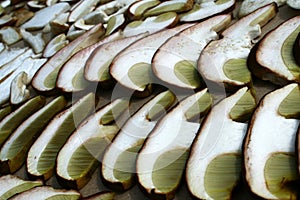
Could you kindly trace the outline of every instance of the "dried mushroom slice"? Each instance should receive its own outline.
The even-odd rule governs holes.
[[[83,0],[85,1],[80,1],[80,3],[72,10],[68,19],[68,22],[72,23],[77,21],[78,20],[83,17],[90,12],[95,8],[99,1],[100,0]]]
[[[33,49],[35,54],[37,54],[41,53],[44,49],[46,44],[43,38],[43,34],[42,33],[38,33],[34,35],[22,28],[20,29],[20,33],[24,41]]]
[[[105,35],[109,35],[111,34],[120,28],[125,24],[126,20],[123,14],[119,14],[119,15],[112,16],[108,21],[107,24],[106,31]]]
[[[146,11],[151,8],[156,6],[161,3],[160,2],[159,0],[144,0],[140,1],[137,1],[129,6],[128,11],[128,12],[130,19],[141,19],[143,15],[145,12]]]
[[[299,11],[300,7],[300,2],[296,0],[287,0],[287,5],[294,9],[298,9]]]
[[[163,118],[159,122],[149,136],[138,155],[136,165],[138,181],[142,187],[148,194],[160,197],[163,199],[173,199],[176,191],[184,175],[185,168],[187,159],[189,154],[189,150],[198,130],[200,126],[199,120],[207,113],[211,106],[212,100],[210,94],[204,89],[184,99],[172,110]],[[190,121],[195,118],[197,122]]]
[[[209,43],[202,52],[198,61],[198,70],[199,72],[205,80],[215,83],[222,87],[225,86],[230,89],[247,85],[250,85],[252,81],[251,74],[247,66],[247,59],[251,49],[253,46],[253,40],[261,35],[261,27],[263,26],[276,15],[277,9],[276,5],[271,4],[259,9],[243,18],[239,20],[228,28],[222,33],[222,39]]]
[[[40,96],[37,96],[29,100],[20,107],[8,115],[3,119],[1,120],[0,125],[0,146],[2,146],[5,141],[21,123],[37,111],[42,107],[44,106],[45,102],[46,101],[44,97]]]
[[[200,199],[230,199],[234,189],[240,180],[242,165],[242,144],[247,131],[248,124],[244,122],[240,122],[240,116],[248,116],[243,118],[244,120],[248,120],[256,105],[255,99],[250,92],[247,87],[244,87],[236,92],[236,93],[224,99],[216,105],[214,106],[201,126],[201,128],[192,146],[190,155],[186,169],[186,179],[189,190],[192,194],[194,196]]]
[[[12,175],[7,175],[0,177],[0,186],[1,184],[0,192],[0,199],[8,199],[19,193],[29,190],[35,187],[41,186],[44,184],[40,181],[26,181],[16,176]]]
[[[0,29],[0,41],[1,41],[8,45],[11,45],[17,42],[23,38],[21,36],[15,28],[8,26],[9,27],[4,27]]]
[[[170,84],[174,85],[178,87],[190,89],[194,89],[198,88],[202,86],[201,79],[200,75],[198,73],[196,64],[201,52],[210,41],[219,39],[217,32],[221,31],[226,28],[229,24],[231,20],[231,15],[220,15],[197,24],[182,31],[165,42],[156,52],[152,60],[152,69],[155,75],[160,79]]]
[[[20,125],[18,127],[11,135],[1,148],[0,153],[0,172],[4,174],[9,173],[15,173],[23,165],[26,160],[27,153],[30,147],[34,142],[37,137],[41,134],[44,129],[53,117],[65,107],[67,103],[66,99],[62,95],[53,100],[38,111],[32,115],[27,119]]]
[[[239,17],[243,17],[260,8],[274,2],[275,3],[276,3],[278,7],[286,4],[287,0],[244,0],[241,4],[240,8],[239,9],[238,15]]]
[[[12,109],[12,107],[11,106],[7,106],[0,109],[0,123],[2,119],[4,119],[7,115],[11,113]]]
[[[170,29],[165,30],[148,36],[135,42],[125,49],[114,58],[110,67],[110,73],[114,79],[115,79],[121,84],[125,86],[130,89],[142,92],[146,90],[148,85],[153,82],[153,73],[151,67],[151,61],[157,49],[167,40],[179,32],[187,28],[193,24],[184,24],[177,27]]]
[[[117,188],[119,190],[127,190],[133,186],[135,182],[135,172],[136,174],[135,164],[138,153],[142,146],[145,140],[153,129],[159,120],[175,102],[175,96],[171,91],[166,91],[159,94],[150,100],[137,111],[126,123],[110,145],[105,152],[102,162],[101,174],[103,179],[107,185],[113,188]]]
[[[55,161],[58,153],[60,149],[65,143],[70,135],[75,130],[77,125],[82,121],[94,110],[95,102],[95,96],[93,93],[89,93],[80,99],[76,102],[69,108],[61,112],[54,117],[36,140],[29,150],[27,158],[27,170],[30,176],[36,178],[40,178],[46,180],[50,178],[53,174],[54,169],[55,165]]]
[[[296,142],[297,131],[299,124],[299,120],[294,118],[290,118],[291,114],[290,111],[297,112],[299,116],[300,109],[299,106],[291,103],[300,99],[299,85],[294,83],[269,93],[261,101],[254,113],[250,122],[244,146],[245,178],[252,192],[261,197],[267,199],[297,199],[298,188],[296,183],[299,181],[299,177],[297,169],[296,154],[295,146]]]
[[[77,200],[81,198],[80,192],[73,190],[55,189],[49,186],[42,186],[40,187],[36,187],[34,188],[21,193],[11,198],[12,200],[16,200],[35,199],[56,199],[73,200]]]
[[[58,73],[62,67],[67,61],[69,59],[76,53],[84,48],[92,45],[99,41],[105,32],[104,28],[103,28],[102,24],[99,24],[87,32],[71,42],[66,46],[59,51],[53,56],[49,59],[35,75],[32,81],[33,87],[39,91],[48,92],[52,91],[55,89]]]
[[[69,42],[66,38],[66,36],[63,32],[62,34],[60,34],[51,39],[45,47],[43,53],[43,57],[48,58],[50,58],[51,57],[61,49],[67,45],[69,44]]]
[[[288,20],[266,35],[263,40],[259,43],[257,49],[253,52],[255,57],[250,59],[254,59],[257,61],[250,60],[251,64],[249,64],[249,68],[254,75],[264,80],[268,80],[275,84],[285,84],[292,81],[295,82],[300,82],[300,65],[298,65],[295,59],[293,52],[293,46],[300,31],[300,16],[298,16]],[[276,41],[273,39],[276,38]]]
[[[30,90],[27,89],[27,86],[30,82],[28,78],[28,74],[26,72],[22,71],[12,80],[10,90],[11,90],[10,99],[10,103],[13,104],[19,104],[29,99],[30,97]]]
[[[193,8],[189,11],[180,15],[179,17],[181,22],[188,22],[199,21],[207,18],[234,8],[236,1],[234,0],[202,0],[200,1],[195,1]]]
[[[63,185],[69,188],[80,189],[87,184],[94,172],[100,164],[102,155],[105,149],[111,142],[122,126],[119,122],[119,118],[128,108],[128,101],[124,99],[116,99],[111,103],[102,108],[93,115],[83,122],[71,136],[58,154],[56,170],[59,182]]]

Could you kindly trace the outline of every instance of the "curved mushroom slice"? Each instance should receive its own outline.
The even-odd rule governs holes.
[[[74,200],[80,199],[81,197],[80,193],[74,190],[55,189],[49,186],[40,186],[42,187],[37,187],[26,191],[14,196],[14,197],[10,198],[13,200],[17,200],[34,199],[55,199]]]
[[[118,15],[113,16],[108,20],[107,24],[106,31],[105,35],[109,35],[111,34],[123,25],[124,25],[126,21],[124,15],[125,14],[120,14]]]
[[[216,0],[218,1],[212,0],[201,0],[197,2],[196,1],[192,9],[188,12],[184,13],[180,15],[180,21],[183,22],[187,22],[203,20],[204,19],[215,15],[219,13],[221,13],[227,10],[231,10],[235,5],[235,0]]]
[[[65,92],[75,92],[84,90],[89,84],[84,78],[83,74],[84,72],[84,68],[89,59],[90,55],[100,46],[107,43],[123,38],[123,36],[120,31],[115,33],[92,45],[81,50],[72,56],[62,67],[58,75],[57,81],[56,83],[56,87],[64,91]]]
[[[294,118],[300,116],[300,109],[299,105],[294,103],[300,101],[300,92],[299,85],[294,83],[274,91],[264,97],[255,111],[250,123],[244,147],[244,158],[246,177],[247,182],[252,192],[261,197],[267,199],[296,199],[298,189],[295,182],[299,181],[299,176],[297,170],[295,151],[297,129],[299,125],[299,120]]]
[[[66,35],[63,33],[58,35],[49,41],[45,48],[43,52],[43,57],[48,58],[50,58],[51,57],[61,49],[67,45],[69,44],[69,42],[66,38]]]
[[[76,21],[92,11],[96,6],[99,1],[100,0],[87,0],[83,1],[79,1],[81,2],[71,11],[68,21],[69,22],[71,23]]]
[[[236,93],[226,98],[216,105],[212,109],[203,123],[197,137],[194,141],[189,159],[187,163],[186,172],[186,179],[189,190],[194,196],[200,199],[230,199],[232,193],[234,188],[239,182],[242,168],[242,146],[244,138],[246,134],[248,124],[240,121],[247,121],[250,117],[251,113],[255,109],[256,103],[254,98],[246,86],[244,87],[236,92]]]
[[[9,45],[11,45],[17,42],[22,39],[22,38],[18,32],[17,32],[15,28],[11,27],[7,26],[9,27],[4,27],[0,29],[0,40],[6,44]]]
[[[114,58],[110,67],[110,72],[113,77],[121,84],[125,86],[130,89],[142,92],[148,87],[146,86],[153,82],[153,76],[151,66],[151,61],[154,54],[159,47],[171,37],[183,30],[193,25],[191,24],[184,24],[174,28],[165,30],[148,36],[132,44]]]
[[[20,34],[21,34],[24,41],[34,50],[35,54],[37,54],[41,53],[44,49],[46,44],[43,38],[43,34],[42,33],[38,33],[35,35],[31,34],[31,33],[26,31],[25,29],[21,28],[20,30]]]
[[[282,6],[286,4],[287,0],[244,0],[241,4],[240,8],[238,13],[239,17],[243,17],[260,8],[274,2],[275,4],[276,2],[277,6]]]
[[[53,100],[45,106],[25,120],[12,134],[4,144],[0,151],[0,172],[4,174],[10,173],[14,173],[25,163],[27,153],[30,147],[34,142],[34,140],[38,137],[49,122],[52,118],[55,115],[59,112],[66,106],[67,102],[63,96],[60,96]]]
[[[0,193],[0,199],[8,199],[17,194],[28,190],[35,187],[41,186],[43,185],[42,181],[27,181],[23,180],[16,176],[10,175],[6,175],[1,177],[0,178],[0,186],[1,184]]]
[[[152,99],[140,108],[126,123],[113,141],[107,149],[104,155],[102,163],[102,169],[101,173],[102,177],[109,186],[117,188],[120,190],[126,190],[130,188],[134,184],[135,164],[137,153],[141,148],[146,138],[153,129],[159,120],[162,116],[175,102],[176,98],[174,94],[169,91],[167,91],[159,94]]]
[[[296,61],[299,66],[300,64],[300,31],[294,43],[293,48],[293,54]]]
[[[53,35],[56,35],[67,32],[70,26],[67,22],[68,20],[68,18],[70,14],[69,12],[65,12],[67,13],[63,13],[55,18],[56,19],[51,20],[49,24],[51,31]]]
[[[293,55],[293,46],[296,40],[297,36],[300,32],[300,15],[285,22],[269,33],[258,45],[257,49],[253,52],[254,54],[255,63],[250,63],[249,66],[254,75],[264,80],[268,80],[276,84],[285,84],[291,81],[300,82],[300,65],[297,64],[295,59]],[[250,62],[254,62],[251,59]]]
[[[91,196],[83,198],[83,200],[114,200],[115,194],[114,192],[105,191],[103,192],[97,193]]]
[[[125,36],[127,37],[135,35],[142,33],[149,32],[150,34],[153,33],[157,32],[166,28],[172,27],[177,24],[178,20],[178,15],[174,12],[170,12],[159,15],[151,17],[147,17],[144,21],[134,21],[130,23],[125,27],[123,31]]]
[[[76,128],[76,126],[88,116],[94,110],[95,102],[95,95],[92,93],[90,93],[80,99],[69,108],[55,116],[41,134],[35,142],[31,147],[28,153],[27,162],[27,170],[30,176],[37,178],[41,178],[45,180],[49,179],[52,176],[55,164],[55,160],[58,153],[61,147],[63,146],[67,139]]]
[[[93,28],[70,43],[59,51],[53,56],[43,66],[36,74],[33,79],[32,84],[34,88],[40,91],[48,92],[54,90],[56,85],[57,76],[59,71],[66,62],[73,55],[84,48],[92,45],[99,41],[102,36],[104,35],[105,31],[102,24],[98,24]]]
[[[237,86],[243,86],[251,83],[251,74],[247,66],[247,58],[253,45],[253,40],[261,35],[261,27],[263,26],[276,15],[277,8],[275,4],[271,4],[261,8],[241,19],[232,25],[222,33],[223,38],[219,40],[211,42],[202,52],[198,61],[198,70],[202,77],[208,81],[213,82],[223,87],[225,86],[229,88]]]
[[[192,0],[171,0],[173,1],[168,1],[162,2],[153,8],[151,8],[144,13],[143,15],[146,17],[153,16],[161,14],[168,12],[174,12],[178,13],[182,12],[186,12],[192,9],[194,4],[194,1]]]
[[[182,178],[184,172],[187,159],[189,154],[189,150],[192,143],[200,126],[199,120],[210,109],[212,101],[207,89],[205,89],[197,93],[188,97],[182,101],[159,122],[149,136],[138,155],[136,167],[137,171],[138,181],[148,194],[160,197],[163,199],[171,199],[173,198]],[[199,122],[192,122],[191,119],[195,119]]]
[[[4,68],[2,67],[13,61],[18,57],[25,53],[26,52],[31,51],[27,48],[10,48],[4,47],[0,54],[0,69]]]
[[[28,78],[28,74],[23,71],[24,72],[21,72],[12,80],[10,90],[11,91],[10,98],[10,103],[13,104],[19,104],[29,99],[30,97],[30,90],[27,89],[27,86],[30,82]]]
[[[112,79],[111,75],[109,73],[109,67],[113,59],[121,52],[127,47],[136,41],[146,36],[147,34],[148,33],[144,34],[141,34],[134,36],[124,38],[111,42],[102,45],[96,48],[88,58],[84,70],[84,75],[87,80],[95,82],[102,82],[100,83],[106,82]]]
[[[176,35],[172,37],[157,50],[152,60],[152,69],[155,75],[160,79],[170,84],[180,87],[184,88],[193,89],[201,87],[201,78],[198,73],[196,64],[201,52],[210,41],[218,39],[218,32],[222,30],[228,26],[231,20],[231,15],[220,15],[207,20],[203,22],[188,28],[184,30]]]
[[[294,9],[300,9],[300,2],[296,0],[287,0],[287,5]]]
[[[12,109],[12,107],[11,106],[7,106],[0,109],[0,121],[6,117],[7,115],[11,113]]]
[[[125,115],[121,116],[128,108],[128,101],[124,99],[117,99],[98,111],[82,123],[67,141],[58,154],[56,171],[58,176],[58,179],[61,184],[71,188],[80,189],[87,184],[94,172],[100,164],[101,158],[104,151],[107,146],[119,131],[122,125],[118,118],[123,117],[126,121]]]
[[[149,9],[158,5],[161,2],[158,0],[143,0],[141,1],[137,1],[129,6],[128,9],[128,13],[130,18],[133,19],[138,19],[142,18],[144,12]]]

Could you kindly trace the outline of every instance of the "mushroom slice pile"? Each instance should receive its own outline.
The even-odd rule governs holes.
[[[200,118],[207,113],[211,106],[212,100],[210,94],[204,89],[184,99],[159,122],[149,136],[138,155],[136,167],[137,171],[138,180],[140,184],[147,193],[161,199],[173,199],[178,188],[184,173],[186,162],[189,154],[189,150],[198,130],[200,127]],[[196,123],[191,120],[196,118]]]
[[[28,190],[35,187],[41,186],[44,184],[40,181],[25,181],[16,176],[12,175],[7,175],[0,177],[0,186],[1,184],[0,193],[0,199],[8,199],[17,194]]]
[[[286,4],[287,0],[243,0],[239,9],[238,15],[240,16],[238,17],[243,17],[260,8],[274,2],[275,4],[276,2],[277,6],[282,6]]]
[[[297,63],[293,53],[293,46],[300,31],[300,16],[297,16],[285,22],[279,26],[274,30],[268,33],[264,39],[259,43],[257,48],[254,53],[255,55],[255,63],[250,63],[254,60],[250,60],[249,67],[253,74],[260,78],[264,80],[268,80],[276,84],[285,84],[288,82],[294,81],[300,83],[300,65]]]
[[[74,189],[81,189],[88,182],[101,161],[102,155],[105,149],[111,142],[120,129],[122,125],[121,121],[125,119],[119,119],[119,117],[123,118],[127,117],[126,112],[124,113],[128,108],[128,101],[124,99],[116,99],[111,103],[102,108],[82,123],[71,136],[58,154],[56,171],[58,176],[58,179],[61,184]]]
[[[201,52],[204,48],[210,41],[215,40],[219,38],[217,32],[222,30],[228,26],[231,20],[231,15],[220,15],[215,17],[214,17],[186,29],[174,36],[161,46],[155,54],[152,60],[152,69],[155,75],[162,80],[170,84],[180,87],[184,88],[193,89],[201,87],[201,78],[198,73],[196,64]]]
[[[151,62],[154,55],[158,48],[171,37],[183,30],[193,25],[191,24],[184,24],[173,28],[164,30],[154,34],[152,34],[132,44],[123,51],[116,56],[112,63],[110,67],[110,72],[113,77],[121,84],[133,90],[137,91],[142,92],[146,90],[147,86],[153,82],[153,76],[151,66]]]
[[[60,149],[65,143],[68,138],[75,129],[78,124],[82,121],[94,110],[95,102],[95,94],[89,93],[80,99],[76,102],[69,108],[61,112],[54,117],[36,140],[29,150],[27,160],[27,171],[32,177],[39,178],[46,180],[52,176],[55,165],[55,161],[58,153]]]
[[[25,120],[11,135],[1,148],[0,153],[0,173],[13,173],[20,169],[26,160],[27,153],[30,147],[34,142],[36,138],[40,135],[43,130],[47,125],[54,115],[55,115],[59,112],[65,107],[67,103],[64,97],[60,96],[53,100],[45,106]]]
[[[153,129],[159,120],[173,104],[175,101],[175,95],[169,91],[167,91],[159,94],[152,99],[140,108],[126,123],[113,141],[107,149],[104,155],[102,163],[102,176],[106,184],[112,187],[118,188],[120,190],[126,190],[133,186],[135,177],[134,175],[136,171],[135,166],[136,159],[138,152],[141,148],[145,140],[148,135]]]
[[[191,153],[187,163],[186,174],[186,179],[188,187],[192,195],[200,199],[230,199],[232,193],[234,188],[238,183],[240,179],[242,166],[242,144],[247,131],[248,124],[240,121],[245,121],[249,119],[252,112],[255,109],[256,103],[254,98],[246,86],[214,106],[203,123],[191,149]]]
[[[205,47],[200,56],[198,63],[198,70],[204,79],[210,82],[212,82],[223,87],[225,86],[230,89],[238,86],[242,86],[252,83],[251,74],[247,66],[247,59],[251,49],[253,46],[253,40],[261,35],[261,27],[263,26],[276,15],[277,9],[276,5],[271,4],[257,10],[243,18],[239,20],[228,28],[222,33],[223,38],[212,42]]]
[[[192,10],[189,11],[180,15],[180,21],[183,22],[199,21],[215,15],[226,11],[227,10],[231,10],[235,5],[235,0],[199,0],[197,1],[196,1],[192,9]]]
[[[94,44],[100,40],[105,33],[105,31],[102,25],[103,24],[99,24],[94,27],[70,43],[59,51],[46,62],[42,67],[35,75],[32,81],[33,87],[39,91],[48,92],[52,91],[55,89],[58,73],[67,60],[73,55],[84,48]]]
[[[298,84],[294,83],[269,93],[262,100],[252,116],[244,146],[245,177],[250,188],[253,193],[265,199],[297,199],[297,194],[299,190],[296,183],[299,181],[299,177],[297,167],[296,150],[295,152],[297,130],[299,125],[299,119],[295,119],[300,117],[300,107],[298,103],[300,100],[300,89]]]

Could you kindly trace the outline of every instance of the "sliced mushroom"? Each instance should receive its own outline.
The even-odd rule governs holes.
[[[287,0],[287,5],[294,9],[298,9],[299,11],[300,7],[300,2],[296,0]]]
[[[239,14],[238,12],[239,17],[242,17],[247,15],[256,10],[273,2],[277,4],[277,6],[282,6],[286,4],[287,0],[244,0],[241,4],[241,5],[239,9]]]
[[[56,35],[67,32],[67,30],[68,30],[70,26],[67,22],[68,18],[70,13],[68,12],[64,13],[63,13],[50,22],[49,24],[51,28],[51,33],[52,31],[53,35]]]
[[[0,109],[0,121],[6,117],[7,115],[11,113],[12,109],[12,107],[11,106],[7,106]]]
[[[37,0],[30,0],[32,1],[28,1],[27,4],[28,7],[33,10],[39,10],[44,8],[47,6],[44,4],[40,4],[41,2]]]
[[[9,48],[2,46],[4,47],[2,51],[0,53],[0,69],[4,68],[2,67],[13,61],[22,54],[24,53],[26,53],[24,52],[28,50],[28,48]]]
[[[60,34],[55,37],[50,41],[48,43],[44,49],[43,53],[43,57],[48,58],[50,58],[51,57],[61,49],[67,45],[69,44],[69,42],[66,38],[66,35],[62,33],[63,34]]]
[[[90,30],[93,26],[94,28],[94,25],[88,25],[84,23],[86,22],[82,19],[77,20],[74,24],[74,27],[78,29],[86,30]]]
[[[130,18],[136,20],[142,18],[143,15],[145,11],[160,4],[160,1],[158,0],[144,0],[140,1],[137,1],[129,6],[128,11],[128,15],[129,13]]]
[[[3,26],[8,26],[13,25],[16,21],[17,20],[16,17],[14,17],[11,15],[6,14],[6,15],[1,16],[0,21],[0,28],[5,27]]]
[[[94,10],[99,1],[100,0],[83,0],[85,1],[80,1],[80,4],[79,4],[72,10],[68,20],[68,22],[72,23],[83,17],[87,14]]]
[[[300,31],[295,41],[293,46],[293,50],[294,58],[295,58],[298,65],[300,65]]]
[[[15,24],[15,26],[19,27],[20,26],[26,22],[34,16],[34,12],[32,12],[25,8],[21,8],[14,12],[14,16],[15,16],[17,20]]]
[[[121,27],[125,24],[125,18],[123,14],[118,14],[120,15],[116,15],[110,18],[107,23],[106,31],[105,35],[109,35]]]
[[[17,32],[15,28],[11,27],[7,26],[9,27],[4,27],[0,29],[0,40],[6,44],[9,45],[11,45],[17,42],[22,38],[20,34]]]
[[[21,27],[20,32],[24,41],[31,46],[35,53],[36,54],[37,54],[41,53],[44,49],[46,44],[43,38],[43,34],[42,33],[38,33],[35,35],[34,35],[22,28]]]
[[[27,85],[30,83],[27,73],[23,71],[24,72],[21,72],[12,80],[10,89],[11,91],[10,100],[11,104],[19,104],[29,99],[30,97],[30,90],[27,89]]]

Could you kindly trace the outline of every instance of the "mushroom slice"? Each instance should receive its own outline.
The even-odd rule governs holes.
[[[35,89],[46,92],[53,91],[55,88],[58,75],[59,71],[66,62],[73,55],[84,48],[92,45],[99,41],[102,36],[104,35],[105,31],[102,25],[103,24],[99,24],[87,32],[71,42],[66,46],[59,51],[53,56],[43,66],[36,74],[33,79],[32,84]]]
[[[208,81],[213,82],[222,87],[226,87],[230,89],[236,87],[251,84],[251,74],[247,66],[247,59],[251,49],[253,46],[253,40],[261,35],[261,27],[263,26],[276,15],[277,9],[276,4],[271,4],[259,9],[243,18],[239,20],[228,28],[222,33],[223,38],[219,40],[211,42],[202,52],[198,61],[198,70],[202,77]]]
[[[287,0],[287,5],[294,9],[298,9],[299,11],[300,7],[300,2],[296,0]]]
[[[157,32],[166,28],[172,27],[177,24],[178,20],[178,15],[174,12],[169,12],[160,15],[151,17],[147,17],[144,21],[134,21],[128,24],[124,29],[124,35],[129,36],[130,36],[142,33],[149,32],[150,34],[153,33]]]
[[[151,8],[144,13],[143,15],[147,17],[152,16],[159,15],[168,12],[185,12],[191,10],[193,7],[194,1],[192,0],[171,0],[173,1],[168,1],[162,2],[153,8]]]
[[[45,98],[41,96],[37,96],[29,100],[24,104],[16,110],[11,113],[1,120],[0,125],[0,146],[2,146],[5,141],[21,123],[37,111],[42,107],[44,106],[45,102]]]
[[[5,47],[0,53],[0,68],[1,70],[3,66],[9,63],[15,59],[19,56],[24,53],[29,49],[27,48],[9,48]]]
[[[66,38],[66,35],[62,33],[58,35],[49,41],[49,42],[44,49],[43,53],[43,57],[48,58],[52,57],[53,55],[68,44],[69,44],[69,42]]]
[[[300,116],[300,109],[299,105],[294,103],[300,101],[300,90],[299,85],[293,83],[269,93],[269,94],[264,97],[255,111],[251,120],[244,146],[245,177],[252,192],[265,199],[296,199],[298,190],[296,183],[299,179],[297,168],[295,147],[296,141],[297,129],[299,125],[299,120],[294,118]]]
[[[27,30],[39,30],[43,28],[51,21],[61,14],[69,10],[70,9],[70,5],[67,3],[58,3],[52,6],[46,7],[42,9],[35,13],[34,17],[32,18],[21,26],[21,28],[23,28]]]
[[[28,1],[27,4],[28,7],[33,10],[39,10],[44,8],[47,6],[44,4],[40,4],[41,2],[37,0],[30,0],[32,1]]]
[[[127,112],[122,116],[127,118],[128,101],[124,99],[117,99],[101,109],[82,123],[71,136],[59,152],[57,159],[57,165],[56,170],[59,182],[63,185],[69,188],[80,189],[87,184],[94,172],[100,164],[102,155],[105,149],[111,142],[122,126],[119,122],[123,120],[118,119],[127,109]]]
[[[98,193],[97,193],[91,196],[83,198],[85,200],[114,200],[115,194],[114,192],[106,191]]]
[[[207,113],[211,106],[212,100],[210,94],[204,89],[184,99],[171,111],[163,118],[158,123],[147,139],[138,155],[136,163],[137,174],[139,183],[148,194],[156,196],[162,199],[173,199],[181,181],[184,173],[186,162],[189,154],[189,150],[198,130],[200,126],[199,119]],[[193,119],[197,119],[194,122]]]
[[[90,30],[93,26],[94,28],[94,25],[89,25],[85,24],[85,23],[84,19],[80,19],[78,20],[74,23],[74,27],[78,29],[86,30]]]
[[[101,40],[93,45],[90,46],[81,50],[72,56],[63,66],[58,75],[57,81],[56,84],[57,88],[58,88],[66,92],[75,92],[84,90],[89,84],[84,78],[84,69],[85,65],[93,51],[98,47],[102,45],[118,39],[123,37],[124,36],[120,32],[116,32],[116,33]]]
[[[17,20],[15,24],[16,27],[19,27],[20,26],[30,19],[34,16],[34,12],[32,12],[25,8],[20,8],[22,9],[19,9],[14,12],[14,16],[15,16]]]
[[[54,19],[55,20],[50,21],[49,25],[51,29],[51,32],[55,35],[59,35],[59,34],[67,32],[67,30],[68,30],[70,26],[67,22],[68,18],[70,13],[68,11],[67,13],[63,13]]]
[[[41,178],[45,180],[49,179],[53,175],[53,171],[55,166],[55,160],[58,153],[61,147],[63,146],[67,139],[76,128],[76,126],[88,116],[94,110],[95,104],[95,96],[93,93],[89,93],[80,99],[76,102],[69,108],[55,116],[41,134],[35,142],[31,147],[28,153],[27,162],[27,170],[30,176],[37,178]]]
[[[15,173],[23,165],[26,160],[27,153],[30,147],[34,142],[36,138],[40,135],[43,130],[53,117],[65,107],[67,103],[66,99],[62,96],[56,98],[32,115],[27,119],[20,125],[18,127],[11,135],[1,148],[0,153],[0,172],[4,174],[11,173]]]
[[[105,35],[109,35],[115,31],[123,25],[125,24],[125,18],[123,14],[119,14],[119,15],[112,16],[108,21],[107,24],[106,31]]]
[[[147,10],[160,4],[160,1],[158,0],[143,0],[141,1],[137,1],[129,6],[128,11],[128,13],[131,19],[138,19],[142,18],[143,14]]]
[[[154,128],[158,121],[169,109],[175,102],[176,98],[174,94],[170,91],[166,91],[159,94],[149,101],[138,110],[126,123],[111,144],[110,144],[105,153],[102,162],[102,167],[101,174],[106,184],[119,190],[126,190],[130,188],[134,184],[135,164],[136,159],[138,152],[141,148],[146,138],[149,134]]]
[[[45,46],[46,45],[44,40],[43,37],[42,33],[38,33],[35,35],[31,34],[31,33],[26,31],[26,30],[22,28],[21,27],[20,32],[24,41],[31,46],[34,51],[35,54],[39,54],[40,53],[44,50]]]
[[[260,8],[274,2],[275,3],[276,3],[278,7],[286,4],[287,0],[243,0],[239,9],[239,11],[238,13],[239,17],[243,17]]]
[[[99,1],[100,0],[83,0],[85,1],[80,1],[80,4],[79,4],[72,10],[68,20],[68,22],[72,23],[83,17],[87,14],[94,10]]]
[[[0,109],[0,121],[6,117],[7,115],[11,113],[12,109],[12,107],[11,106],[7,106]]]
[[[299,32],[297,37],[295,41],[293,46],[293,50],[294,58],[295,58],[298,65],[300,65],[300,32]]]
[[[17,20],[16,17],[14,17],[10,15],[6,14],[8,15],[5,15],[1,16],[0,21],[0,28],[4,27],[5,26],[13,25],[16,21]]]
[[[39,187],[36,187],[34,188],[21,193],[11,198],[12,200],[16,200],[35,199],[55,199],[74,200],[80,199],[81,197],[80,193],[74,190],[55,189],[49,186],[43,186]]]
[[[300,15],[285,22],[272,31],[268,33],[264,39],[259,43],[257,48],[253,52],[254,56],[248,61],[250,62],[249,67],[251,71],[256,76],[264,80],[268,80],[276,84],[285,84],[292,81],[300,82],[300,65],[298,65],[293,54],[293,46],[296,41],[297,36],[300,32]],[[276,41],[273,39],[276,38]]]
[[[27,86],[30,82],[28,78],[28,74],[23,71],[24,72],[21,72],[12,80],[10,89],[11,91],[10,100],[11,104],[19,104],[29,99],[30,97],[30,92],[27,88]]]
[[[15,28],[9,27],[4,27],[0,29],[0,37],[1,41],[8,45],[11,45],[19,41],[20,39],[21,41],[21,37],[19,33],[17,32]]]
[[[236,1],[234,0],[199,0],[201,1],[196,1],[192,9],[192,10],[189,11],[180,15],[179,17],[181,22],[186,22],[199,21],[204,19],[215,15],[231,9],[234,8]]]
[[[17,194],[28,190],[35,187],[41,186],[44,184],[40,181],[26,181],[16,176],[12,175],[7,175],[0,177],[0,183],[1,187],[0,192],[0,199],[8,199]]]
[[[191,89],[195,89],[201,87],[202,84],[200,75],[198,73],[196,64],[201,52],[210,41],[218,39],[218,35],[217,32],[221,31],[226,28],[229,24],[231,20],[231,15],[220,15],[209,19],[203,22],[188,28],[179,33],[168,40],[157,50],[152,60],[152,69],[155,75],[160,79],[170,84],[175,85],[179,87]]]
[[[124,38],[104,44],[96,48],[88,58],[88,59],[85,66],[84,73],[86,79],[90,81],[103,83],[106,82],[110,81],[112,78],[110,74],[109,73],[109,67],[111,63],[115,56],[121,52],[127,47],[136,41],[140,39],[145,37],[147,34],[140,34],[138,35]]]
[[[148,36],[135,42],[125,49],[114,58],[110,67],[110,72],[113,78],[114,78],[121,84],[125,86],[130,89],[142,92],[148,87],[146,86],[153,82],[153,76],[151,66],[151,61],[157,49],[167,40],[179,32],[193,25],[191,24],[184,24],[174,28],[165,30]]]
[[[247,131],[248,124],[243,121],[249,120],[251,114],[256,106],[256,102],[250,91],[246,86],[245,88],[240,89],[234,94],[226,98],[213,107],[204,122],[203,122],[191,149],[191,153],[186,168],[186,179],[188,187],[192,195],[200,199],[230,199],[233,190],[240,180],[242,165],[242,144]]]

